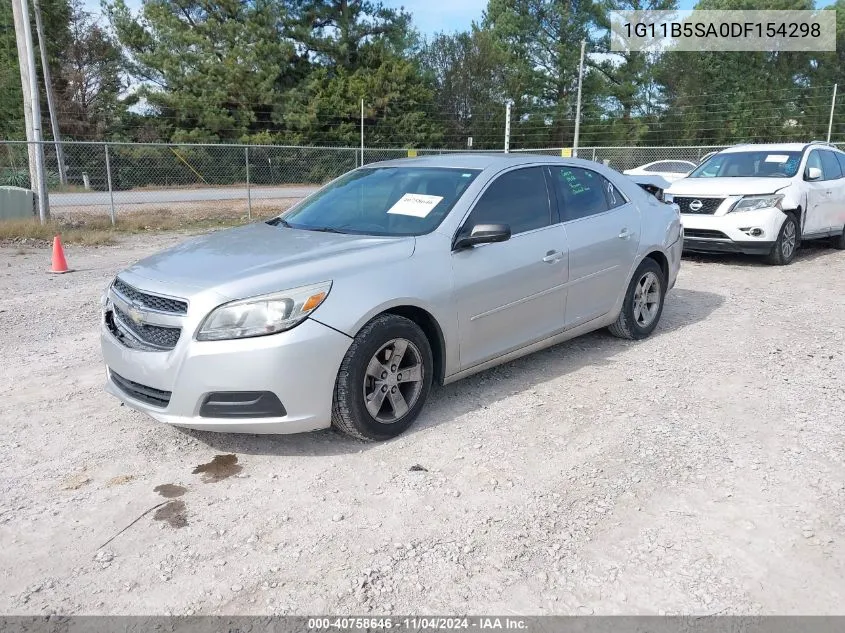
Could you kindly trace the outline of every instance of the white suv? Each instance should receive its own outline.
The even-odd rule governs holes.
[[[845,249],[845,153],[826,143],[806,143],[739,145],[720,151],[701,164],[685,178],[674,183],[665,191],[666,201],[678,204],[682,215],[685,251],[726,252],[766,255],[770,264],[783,265],[791,262],[802,239],[832,238],[835,248]]]

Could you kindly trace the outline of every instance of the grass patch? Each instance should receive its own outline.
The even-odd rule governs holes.
[[[186,210],[156,209],[120,214],[114,227],[107,216],[84,213],[73,213],[56,217],[42,226],[36,219],[0,221],[0,244],[19,243],[42,245],[50,244],[55,235],[61,235],[63,243],[94,246],[114,244],[120,236],[135,234],[174,231],[198,231],[231,227],[250,223],[246,215],[224,210]],[[253,209],[252,221],[267,219],[276,215],[288,207],[287,202],[279,205]]]

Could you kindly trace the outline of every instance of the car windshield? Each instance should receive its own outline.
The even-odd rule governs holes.
[[[749,151],[720,153],[713,156],[695,169],[687,178],[741,177],[784,178],[792,177],[797,173],[802,156],[801,152],[772,150],[774,151]]]
[[[270,222],[292,228],[316,231],[389,236],[423,235],[435,229],[478,174],[478,170],[420,167],[376,167],[353,170],[306,199],[285,214]]]

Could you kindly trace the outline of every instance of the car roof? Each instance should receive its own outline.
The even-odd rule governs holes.
[[[438,167],[472,169],[484,170],[489,168],[501,169],[516,165],[541,163],[548,164],[567,164],[575,166],[591,166],[595,170],[596,163],[586,160],[536,154],[474,153],[467,153],[453,152],[449,153],[391,160],[367,164],[365,167]]]
[[[837,150],[838,148],[834,146],[819,142],[813,143],[796,143],[778,143],[756,144],[744,144],[732,146],[720,151],[719,153],[728,153],[754,151],[775,151],[802,152],[809,147],[814,146],[818,146],[827,149]]]

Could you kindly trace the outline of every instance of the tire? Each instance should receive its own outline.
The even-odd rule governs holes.
[[[779,232],[778,237],[772,250],[767,257],[767,262],[772,265],[780,266],[790,264],[793,260],[800,244],[800,229],[796,217],[793,213],[788,212]]]
[[[658,324],[661,317],[666,293],[667,283],[664,273],[658,263],[650,258],[646,258],[641,263],[633,275],[625,296],[619,316],[616,322],[609,327],[609,331],[616,337],[632,340],[639,340],[648,337],[654,330]],[[648,296],[652,296],[652,291],[656,284],[656,293],[653,302],[646,303],[645,310],[637,310],[643,286],[648,289]]]
[[[387,440],[400,434],[411,426],[421,411],[431,388],[434,365],[430,344],[422,330],[411,320],[393,314],[382,314],[369,321],[355,337],[341,364],[335,384],[332,412],[332,427],[358,440],[371,441]],[[403,381],[402,371],[418,367],[418,372],[405,373]],[[401,352],[400,362],[395,363],[392,356]]]
[[[843,232],[840,235],[833,237],[831,241],[833,248],[840,250],[845,250],[845,228],[843,228]]]

